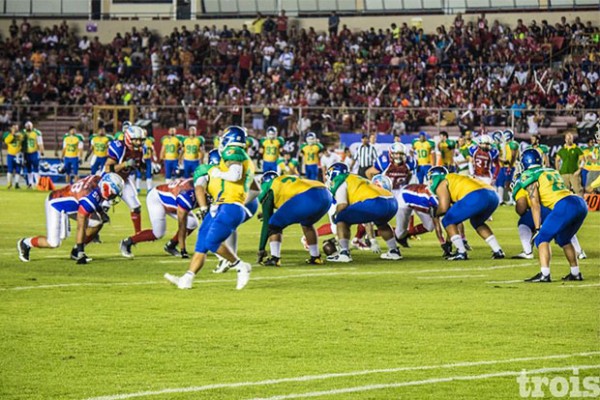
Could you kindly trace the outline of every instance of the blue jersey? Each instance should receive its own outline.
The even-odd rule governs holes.
[[[428,212],[432,209],[437,208],[439,204],[437,199],[425,184],[411,184],[404,187],[401,193],[404,203],[409,207],[418,211]]]
[[[124,141],[119,140],[115,140],[110,143],[108,149],[108,158],[114,160],[118,164],[128,160],[134,160],[137,167],[145,164],[143,158],[147,151],[145,145],[138,150],[133,150],[126,147]],[[128,167],[117,173],[125,180],[137,168],[133,167]]]
[[[157,186],[156,188],[162,205],[168,210],[174,212],[178,207],[188,211],[190,211],[197,207],[196,199],[194,189],[191,178],[189,179],[178,179],[170,183]]]
[[[101,204],[103,200],[100,194],[100,190],[98,184],[101,178],[100,176],[91,175],[63,188],[50,193],[49,198],[49,202],[52,207],[58,211],[68,214],[73,214],[78,212],[88,215],[96,212],[101,209]]]
[[[391,158],[390,160],[389,152],[384,152],[376,159],[374,166],[380,173],[385,171],[389,167],[391,163]],[[417,165],[415,160],[411,157],[406,157],[405,162],[410,171],[414,171]]]

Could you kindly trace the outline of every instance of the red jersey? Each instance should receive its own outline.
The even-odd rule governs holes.
[[[491,149],[490,151],[485,151],[480,148],[476,146],[472,146],[469,150],[470,155],[472,159],[473,173],[475,177],[479,177],[492,178],[492,168],[493,164],[497,163],[498,159],[499,152],[495,149]],[[496,172],[498,172],[498,168],[496,168]]]
[[[138,168],[145,166],[143,159],[146,149],[144,145],[138,150],[129,149],[122,140],[115,140],[109,143],[108,157],[119,163],[126,161],[131,159],[135,161],[135,165],[132,167],[128,167],[123,169],[117,173],[125,180],[127,180],[128,176],[134,172]]]
[[[386,169],[385,174],[392,182],[392,189],[395,190],[399,189],[406,185],[409,181],[411,176],[411,171],[406,163],[398,164],[391,162],[388,168]]]
[[[185,210],[190,211],[196,207],[196,200],[192,177],[187,179],[177,179],[167,184],[163,184],[156,187],[160,200],[162,204],[168,212],[176,212],[179,206]]]
[[[60,189],[55,190],[50,193],[50,199],[54,199],[70,197],[74,198],[78,200],[88,195],[97,188],[101,177],[97,175],[91,175],[79,180],[72,184],[64,187]]]

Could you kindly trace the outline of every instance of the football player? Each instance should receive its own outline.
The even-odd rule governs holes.
[[[515,168],[519,153],[519,144],[514,140],[514,132],[509,129],[502,131],[498,131],[492,135],[493,138],[500,149],[499,156],[501,167],[496,177],[495,185],[501,205],[504,204],[504,199],[505,191],[510,185],[513,179]],[[509,197],[509,204],[513,204],[511,195]]]
[[[146,151],[144,144],[145,132],[141,127],[130,125],[124,128],[123,140],[114,140],[109,144],[108,157],[105,166],[105,171],[117,173],[124,180],[125,184],[123,191],[122,198],[130,210],[130,214],[134,229],[134,233],[141,232],[141,204],[138,197],[134,179],[136,171],[140,170],[144,171],[144,163],[143,158]]]
[[[332,203],[332,196],[323,183],[313,180],[290,176],[279,176],[274,172],[270,171],[262,175],[261,184],[261,193],[258,199],[262,206],[262,215],[263,221],[259,246],[259,262],[266,266],[281,266],[281,251],[282,233],[285,228],[293,224],[300,224],[302,228],[310,253],[310,258],[306,260],[307,264],[319,265],[323,264],[318,247],[318,238],[317,233],[313,225],[326,215]],[[265,261],[266,252],[265,248],[268,240],[271,254]]]
[[[456,246],[457,253],[447,259],[452,260],[464,260],[468,258],[465,244],[459,232],[459,224],[468,219],[472,226],[491,248],[493,259],[501,259],[505,257],[504,253],[501,248],[491,229],[486,222],[499,205],[498,197],[492,187],[479,180],[469,177],[449,172],[443,167],[438,166],[431,169],[428,175],[428,179],[431,192],[437,196],[439,204],[435,216],[443,216],[442,224],[446,230],[451,242]]]
[[[566,281],[582,281],[583,277],[580,271],[576,252],[571,242],[572,237],[576,234],[586,218],[588,210],[585,201],[580,197],[571,193],[566,187],[558,171],[543,167],[543,157],[537,149],[529,149],[523,152],[521,159],[522,175],[515,189],[525,188],[529,199],[534,225],[534,233],[533,238],[539,252],[541,271],[525,281],[530,282],[551,282],[550,267],[551,258],[550,243],[553,239],[563,250],[570,266],[570,273],[562,278]],[[542,206],[551,209],[542,226]]]
[[[178,229],[176,234],[163,248],[168,254],[189,258],[186,248],[186,237],[198,227],[198,221],[192,211],[197,206],[192,179],[177,179],[169,183],[158,186],[148,193],[146,203],[152,228],[140,232],[121,241],[120,246],[121,254],[127,258],[134,258],[131,250],[132,246],[142,242],[154,241],[163,237],[166,231],[166,215],[178,221]],[[176,249],[178,244],[181,250]]]
[[[471,176],[489,185],[491,185],[496,176],[499,172],[500,168],[499,161],[499,153],[497,149],[492,148],[493,140],[489,135],[483,135],[478,138],[478,144],[470,147],[468,159]],[[491,172],[494,171],[495,175]]]
[[[97,134],[91,135],[90,140],[90,146],[85,158],[86,162],[93,152],[93,155],[91,165],[91,174],[97,174],[101,175],[103,173],[105,164],[108,156],[108,150],[109,144],[113,137],[106,135],[105,128],[100,127]]]
[[[39,182],[39,172],[40,156],[44,157],[44,147],[42,134],[39,130],[34,128],[32,121],[27,121],[24,126],[24,131],[26,143],[26,159],[28,187],[30,188]]]
[[[404,247],[408,247],[407,240],[409,236],[413,236],[429,232],[435,231],[440,244],[443,245],[445,241],[438,218],[433,217],[439,204],[437,199],[431,192],[427,186],[423,184],[410,184],[403,187],[396,196],[398,203],[398,211],[396,217],[396,224],[395,233],[398,240]],[[417,214],[422,223],[409,228],[410,219],[413,213]]]
[[[417,174],[418,182],[423,184],[429,170],[434,163],[433,158],[435,146],[435,142],[427,138],[426,132],[420,131],[418,139],[413,140],[412,146],[413,150],[416,155],[417,163]]]
[[[202,136],[197,136],[197,128],[193,126],[189,128],[189,136],[183,140],[183,150],[181,155],[181,159],[183,164],[183,172],[184,178],[189,178],[193,177],[194,172],[201,162],[204,155],[203,151],[204,139]]]
[[[299,148],[303,156],[303,162],[305,170],[305,175],[307,179],[314,180],[318,180],[319,165],[319,155],[323,150],[324,148],[321,143],[318,142],[316,134],[312,132],[308,132],[306,136],[306,142]]]
[[[260,143],[261,147],[260,152],[262,155],[263,165],[262,163],[263,172],[272,171],[277,171],[277,161],[280,157],[280,152],[285,142],[283,138],[278,136],[277,128],[271,126],[266,129],[266,138],[261,139]]]
[[[438,161],[437,165],[443,166],[449,170],[449,172],[454,172],[454,152],[457,146],[457,142],[448,138],[448,134],[445,130],[440,133],[440,140],[437,145],[438,151]]]
[[[15,188],[19,190],[19,184],[22,161],[22,151],[25,144],[25,135],[19,129],[18,124],[13,124],[8,132],[4,132],[2,138],[7,147],[7,188],[12,189],[13,175],[14,175]]]
[[[249,188],[254,176],[254,165],[244,150],[247,136],[246,129],[238,126],[231,126],[226,129],[220,142],[220,150],[221,158],[219,166],[211,168],[209,173],[210,177],[220,180],[215,182],[220,186],[209,213],[205,189],[200,185],[196,186],[196,196],[201,212],[206,214],[199,230],[194,254],[187,272],[179,277],[167,273],[164,278],[181,289],[191,289],[196,273],[201,270],[206,260],[206,255],[209,251],[218,254],[229,261],[238,272],[236,289],[241,290],[246,286],[250,279],[251,265],[239,259],[236,253],[231,250],[224,242],[246,219],[248,212],[244,205],[248,197]]]
[[[105,218],[102,203],[113,201],[122,194],[124,186],[124,180],[115,173],[108,173],[103,176],[91,175],[63,188],[51,192],[45,203],[47,227],[47,235],[24,238],[18,241],[17,247],[20,260],[27,263],[30,259],[30,248],[56,248],[61,245],[61,241],[68,237],[69,229],[69,218],[77,220],[76,249],[71,256],[80,264],[86,264],[92,260],[85,254],[85,245],[95,238],[102,227]]]
[[[164,136],[161,140],[162,145],[159,157],[159,161],[164,161],[165,175],[166,182],[168,183],[175,178],[179,160],[179,155],[182,145],[182,141],[176,134],[176,128],[173,127],[168,129],[168,135]]]
[[[145,174],[147,192],[148,191],[153,188],[153,175],[160,173],[160,164],[156,163],[156,153],[154,147],[154,138],[147,135],[147,131],[144,129],[144,149],[143,162],[144,168],[136,170],[136,188],[138,193],[140,192],[141,180],[143,174]]]
[[[297,160],[292,157],[291,153],[286,151],[282,151],[283,156],[278,162],[278,169],[277,173],[280,175],[291,175],[298,176],[300,175],[299,170],[299,164]]]
[[[84,140],[82,134],[77,134],[74,126],[71,126],[63,138],[63,145],[61,157],[64,164],[64,172],[67,178],[67,183],[73,183],[73,181],[78,175],[78,169],[83,157]]]
[[[395,216],[398,206],[391,192],[357,175],[349,173],[347,165],[342,163],[335,163],[327,171],[327,182],[334,197],[336,208],[333,220],[337,228],[337,234],[341,249],[340,253],[327,257],[327,261],[348,263],[352,261],[349,248],[350,240],[350,225],[373,222],[377,227],[380,235],[385,240],[389,251],[380,255],[381,259],[398,260],[402,258],[389,222]]]
[[[546,167],[550,167],[549,160],[549,155],[550,149],[548,145],[541,144],[539,135],[532,135],[530,138],[530,145],[524,150],[533,149],[539,150],[538,151],[542,157],[543,162],[542,166]]]

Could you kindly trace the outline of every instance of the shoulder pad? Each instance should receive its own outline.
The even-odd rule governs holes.
[[[244,149],[234,146],[228,146],[223,152],[221,156],[224,161],[229,161],[242,162],[248,159],[248,156]]]

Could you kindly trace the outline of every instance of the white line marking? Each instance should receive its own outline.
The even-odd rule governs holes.
[[[482,380],[491,378],[517,376],[521,375],[524,371],[502,371],[500,372],[476,375],[456,376],[403,382],[384,384],[378,384],[321,391],[295,394],[281,395],[262,398],[254,398],[250,400],[281,400],[335,395],[349,393],[353,393],[369,391],[392,388],[397,388],[410,386],[427,385],[457,381],[465,381]],[[595,365],[581,365],[569,367],[564,367],[544,368],[532,370],[527,370],[526,373],[532,375],[573,370],[575,368],[581,370],[596,369],[600,368],[600,364]]]
[[[375,374],[388,373],[393,373],[407,371],[418,371],[438,369],[447,369],[487,365],[492,365],[532,361],[564,359],[575,357],[586,357],[600,355],[600,351],[576,353],[518,358],[499,360],[494,360],[463,362],[458,363],[423,366],[400,367],[396,368],[355,371],[317,375],[307,375],[303,376],[255,381],[214,384],[202,386],[196,386],[180,388],[170,388],[153,391],[146,391],[134,393],[109,395],[89,398],[85,400],[117,400],[166,394],[199,392],[217,389],[246,387],[253,386],[273,385],[282,383],[299,382],[306,382],[346,377],[362,376]]]
[[[449,276],[442,276],[422,277],[417,277],[417,279],[422,280],[427,280],[446,279],[451,279],[472,278],[476,278],[485,277],[488,275],[451,275]]]
[[[474,271],[484,271],[502,269],[506,269],[515,268],[532,265],[537,265],[537,263],[523,263],[521,264],[514,264],[502,265],[487,267],[463,268],[445,268],[424,270],[420,270],[406,271],[405,274],[415,274],[435,272],[451,272]]]
[[[595,283],[597,284],[592,284],[574,285],[571,284],[560,286],[562,288],[581,288],[596,287],[600,286],[600,283]]]
[[[503,281],[488,281],[485,283],[490,284],[503,284],[520,283],[524,283],[524,280],[507,280]]]

